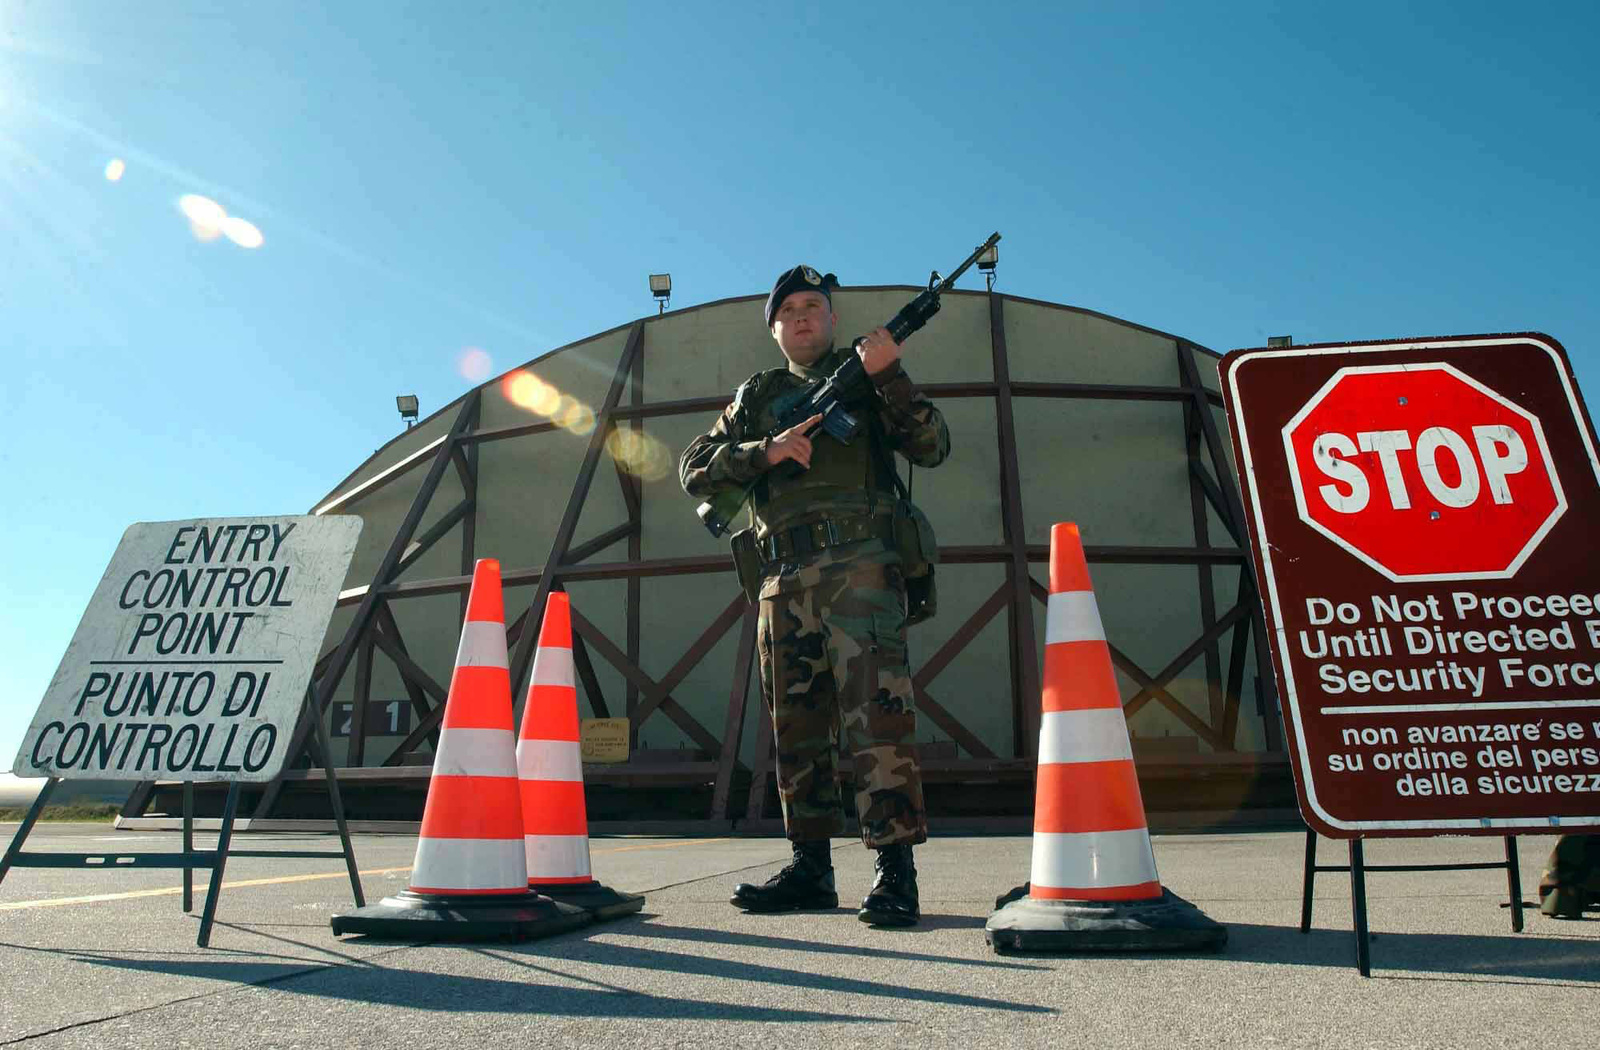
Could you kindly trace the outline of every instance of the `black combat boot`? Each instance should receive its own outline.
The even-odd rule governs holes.
[[[871,891],[863,901],[858,917],[861,921],[877,925],[907,926],[916,924],[920,917],[919,897],[911,844],[901,844],[877,848],[876,870],[877,875]]]
[[[830,909],[838,906],[830,843],[826,840],[793,843],[793,860],[762,885],[743,883],[736,886],[729,902],[745,911],[766,913],[813,909]]]

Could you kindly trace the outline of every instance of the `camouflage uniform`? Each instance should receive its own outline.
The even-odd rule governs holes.
[[[804,842],[847,833],[837,777],[841,741],[856,757],[856,800],[863,841],[870,847],[919,843],[926,840],[926,818],[915,743],[915,714],[907,653],[905,584],[887,531],[895,497],[888,456],[873,454],[874,440],[925,468],[945,460],[951,444],[945,420],[929,399],[917,393],[898,362],[873,380],[875,390],[856,411],[871,418],[869,427],[848,446],[818,432],[809,469],[798,474],[765,468],[765,436],[776,428],[780,412],[809,382],[829,375],[852,349],[834,349],[809,367],[796,364],[759,373],[745,383],[709,432],[692,441],[680,461],[680,480],[688,494],[706,499],[727,486],[743,487],[760,478],[749,508],[756,533],[767,554],[759,597],[759,645],[763,694],[772,715],[777,746],[777,779],[789,839]]]

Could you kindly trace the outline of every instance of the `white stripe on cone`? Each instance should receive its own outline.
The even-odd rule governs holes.
[[[587,877],[591,875],[588,836],[525,835],[526,864],[529,880],[535,882],[541,879]]]
[[[439,745],[433,764],[433,775],[484,777],[516,777],[518,773],[514,758],[515,740],[510,730],[495,729],[447,728],[441,731]]]
[[[549,647],[541,645],[536,651],[531,680],[532,686],[562,686],[575,688],[575,673],[572,649],[560,647]]]
[[[1034,832],[1031,886],[1062,889],[1077,888],[1106,889],[1158,881],[1147,827],[1121,831],[1069,833]]]
[[[523,780],[560,781],[581,782],[583,778],[579,742],[523,739],[516,745],[517,775]]]
[[[460,839],[420,837],[409,885],[446,891],[463,890],[521,889],[526,887],[525,855],[522,844],[516,839]]]
[[[1046,644],[1081,641],[1105,641],[1105,633],[1093,591],[1066,591],[1049,595],[1047,609]]]
[[[468,621],[464,624],[458,648],[456,667],[480,666],[504,668],[508,667],[505,627],[497,621]]]
[[[1133,759],[1124,713],[1118,708],[1095,709],[1049,712],[1042,714],[1038,763],[1076,763]]]

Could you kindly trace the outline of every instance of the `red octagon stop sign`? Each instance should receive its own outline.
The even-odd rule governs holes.
[[[1448,364],[1440,363],[1347,367],[1336,372],[1282,429],[1299,518],[1391,580],[1496,579],[1512,576],[1566,509],[1566,501],[1538,418]]]

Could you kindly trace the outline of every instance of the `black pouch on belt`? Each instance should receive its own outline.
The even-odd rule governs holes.
[[[937,594],[935,577],[938,549],[931,524],[926,515],[907,498],[899,498],[894,503],[893,524],[894,545],[899,554],[907,592],[907,625],[923,622],[937,613]]]

